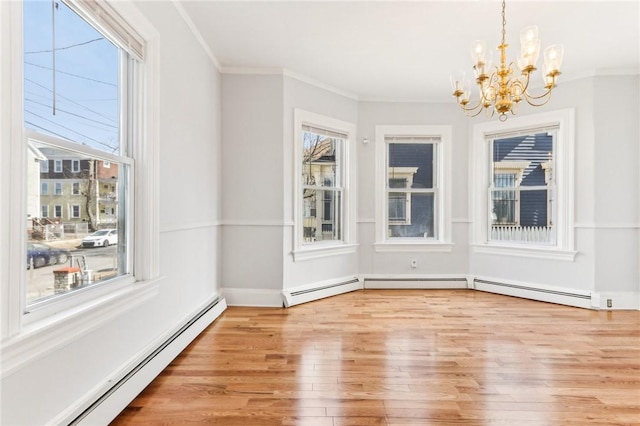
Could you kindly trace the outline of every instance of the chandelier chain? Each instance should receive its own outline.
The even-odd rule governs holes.
[[[503,0],[502,3],[502,45],[505,45],[506,35],[506,17],[505,13],[506,5],[506,0]]]

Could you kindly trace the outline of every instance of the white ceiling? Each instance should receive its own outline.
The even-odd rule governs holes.
[[[182,7],[224,71],[237,71],[255,68],[283,69],[353,95],[362,100],[421,100],[437,102],[452,102],[449,77],[453,71],[463,70],[471,75],[470,44],[477,39],[484,39],[491,47],[499,45],[501,34],[501,2],[496,0],[452,1],[211,1],[180,0],[176,6]],[[598,73],[637,74],[640,67],[640,1],[533,1],[509,0],[506,6],[508,60],[514,60],[519,52],[519,30],[528,25],[538,25],[543,49],[550,44],[563,44],[566,49],[560,82]],[[534,77],[541,82],[539,70]]]

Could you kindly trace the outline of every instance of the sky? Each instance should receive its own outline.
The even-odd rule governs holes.
[[[28,0],[24,3],[24,113],[25,127],[83,144],[111,153],[118,153],[119,143],[119,114],[118,105],[119,49],[60,1],[56,1],[54,11],[51,0]],[[55,74],[54,69],[54,52],[55,56]]]

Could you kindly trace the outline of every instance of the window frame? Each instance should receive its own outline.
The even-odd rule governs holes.
[[[159,153],[157,145],[159,131],[159,34],[137,7],[128,2],[88,2],[65,0],[65,4],[72,1],[76,8],[98,8],[108,16],[117,16],[119,22],[127,21],[138,33],[144,36],[145,61],[139,63],[135,71],[136,84],[134,97],[140,101],[135,103],[133,113],[138,122],[131,132],[137,141],[133,153],[137,163],[142,165],[132,177],[135,189],[135,228],[130,239],[134,245],[134,277],[104,286],[93,286],[70,293],[71,297],[61,297],[44,308],[26,312],[23,292],[25,280],[24,255],[26,251],[26,208],[27,151],[23,121],[23,102],[21,88],[23,84],[22,27],[22,2],[0,2],[0,23],[10,35],[0,40],[3,47],[0,51],[1,63],[12,64],[6,73],[0,73],[0,90],[7,95],[0,98],[0,147],[5,167],[0,167],[0,190],[6,202],[0,210],[0,234],[6,243],[0,250],[0,302],[4,320],[0,322],[0,337],[3,342],[2,376],[8,374],[34,358],[51,352],[89,331],[100,327],[155,296],[159,290],[159,216],[157,207],[159,196]],[[92,15],[90,10],[83,17]]]
[[[573,261],[576,254],[574,243],[574,152],[575,113],[573,108],[511,118],[505,122],[488,122],[477,124],[473,127],[472,150],[471,158],[485,160],[472,162],[472,170],[470,174],[470,186],[472,194],[472,248],[474,252]],[[490,218],[489,180],[492,175],[490,168],[492,163],[491,140],[527,133],[539,133],[556,128],[554,142],[554,161],[555,189],[554,200],[556,235],[556,244],[542,244],[508,241],[492,241],[489,234]]]
[[[375,207],[376,239],[374,245],[376,252],[403,252],[420,251],[451,252],[453,247],[452,239],[451,184],[451,160],[452,126],[444,125],[378,125],[376,128]],[[436,236],[432,238],[416,237],[388,237],[388,194],[391,189],[387,187],[389,146],[388,139],[394,137],[410,137],[431,139],[434,146],[434,185],[433,192],[436,198],[434,208],[434,230]],[[407,190],[408,194],[414,193]]]
[[[81,217],[81,205],[79,204],[77,204],[73,203],[75,204],[70,204],[70,216],[69,214],[70,219],[77,219]],[[77,215],[75,211],[75,210],[77,209]]]
[[[356,251],[355,232],[356,203],[355,194],[356,173],[355,154],[356,128],[355,124],[299,109],[294,109],[294,150],[293,204],[294,210],[293,255],[294,261],[302,261],[321,257],[352,253]],[[304,223],[303,216],[304,210],[302,193],[304,186],[302,180],[302,159],[303,153],[302,144],[303,126],[308,126],[346,135],[342,149],[342,163],[339,167],[341,171],[341,201],[342,205],[340,226],[342,231],[342,238],[338,240],[317,241],[312,243],[305,243],[303,232]]]
[[[52,173],[62,173],[63,171],[63,160],[61,159],[54,159],[54,172]]]

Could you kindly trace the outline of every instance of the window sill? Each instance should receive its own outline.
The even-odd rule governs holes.
[[[306,246],[295,251],[293,251],[293,258],[295,262],[315,259],[332,256],[354,253],[356,252],[357,244],[353,244],[327,245],[322,244],[317,246]]]
[[[530,247],[519,245],[511,245],[477,244],[472,246],[472,250],[476,253],[501,255],[552,260],[559,260],[561,261],[574,262],[577,251],[566,250],[548,247]]]
[[[41,318],[28,322],[19,334],[10,337],[2,342],[2,368],[0,377],[5,377],[25,364],[56,350],[64,346],[141,304],[155,296],[158,292],[160,278],[152,280],[137,282],[61,311],[55,315]]]
[[[452,252],[454,244],[436,241],[432,242],[418,241],[397,241],[389,240],[384,242],[374,243],[375,252]]]

